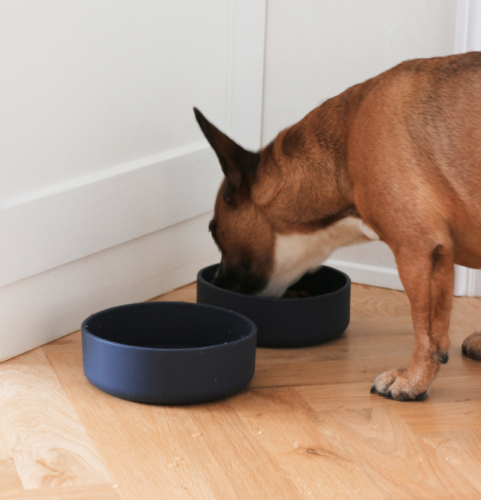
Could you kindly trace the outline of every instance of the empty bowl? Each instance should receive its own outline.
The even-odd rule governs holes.
[[[92,315],[84,321],[81,328],[84,372],[88,380],[96,387],[109,394],[125,399],[138,402],[173,405],[199,403],[225,398],[238,392],[251,381],[255,368],[256,326],[251,320],[237,313],[213,306],[176,302],[152,302],[127,305],[111,308]]]
[[[351,284],[350,279],[345,273],[325,265],[314,273],[306,275],[288,289],[291,293],[306,296],[298,298],[269,298],[252,296],[226,290],[213,285],[212,282],[218,266],[214,265],[200,270],[197,277],[197,303],[217,306],[240,313],[252,320],[257,325],[257,345],[264,347],[299,347],[319,344],[335,338],[345,331],[350,322],[350,294]]]

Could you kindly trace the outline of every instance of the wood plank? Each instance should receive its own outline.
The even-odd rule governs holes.
[[[252,390],[230,399],[230,404],[251,432],[288,475],[293,483],[309,498],[335,498],[339,496],[343,498],[370,499],[383,498],[387,491],[372,478],[364,472],[362,464],[346,442],[336,439],[332,439],[321,431],[314,413],[292,387],[281,389],[264,389]]]
[[[384,341],[366,338],[364,346],[356,350],[356,343],[349,339],[335,341],[332,346],[323,345],[307,349],[284,349],[280,350],[266,349],[258,349],[256,361],[256,372],[251,387],[271,387],[317,385],[363,382],[372,384],[378,375],[391,368],[406,367],[409,363],[412,353],[411,345],[412,341],[411,337],[404,339],[394,336]],[[451,350],[449,363],[441,368],[438,378],[458,376],[463,375],[481,377],[481,363],[468,359],[462,355],[460,348]],[[332,348],[332,357],[337,359],[327,359]],[[341,352],[336,352],[338,344]]]
[[[430,406],[442,404],[460,403],[481,401],[481,386],[477,377],[459,376],[461,377],[443,377],[436,380],[428,397],[425,401],[398,405],[396,401],[385,399],[377,395],[370,394],[370,384],[362,382],[358,383],[323,385],[316,386],[312,385],[295,387],[296,389],[316,411],[386,406],[387,408],[410,407],[424,409]]]
[[[322,363],[328,361],[342,361],[369,360],[377,358],[385,359],[389,356],[395,354],[398,359],[402,360],[409,359],[413,349],[413,339],[411,335],[392,335],[387,342],[374,346],[364,338],[360,337],[345,337],[316,346],[308,348],[286,349],[267,349],[269,348],[258,349],[259,363],[296,362],[307,363]]]
[[[337,384],[333,385],[297,387],[296,390],[302,395],[312,408],[319,412],[338,409],[379,408],[385,408],[395,412],[417,431],[443,431],[455,429],[481,429],[481,386],[477,377],[441,377],[436,380],[429,396],[425,401],[400,403],[392,400],[387,400],[377,395],[370,395],[370,385],[365,383]]]
[[[410,316],[409,300],[406,293],[401,291],[384,289],[362,285],[353,284],[352,289],[351,300],[352,304],[351,313],[353,317],[386,318],[391,318],[395,316]],[[466,330],[466,335],[477,329],[481,328],[481,297],[454,297],[453,302],[451,316],[451,329],[458,331],[462,329]]]
[[[293,388],[252,390],[231,399],[230,403],[257,438],[304,493],[312,498],[427,498],[472,498],[476,491],[468,484],[458,485],[459,481],[463,479],[459,472],[443,459],[415,433],[395,413],[381,408],[361,410],[341,410],[315,414]]]
[[[361,317],[351,314],[350,323],[349,327],[340,338],[346,337],[350,338],[359,337],[363,338],[367,337],[375,339],[378,344],[379,337],[386,338],[392,335],[400,335],[413,336],[412,316],[404,316],[389,318],[387,317],[383,318]]]
[[[19,489],[23,489],[22,483],[16,469],[12,457],[7,459],[0,459],[0,491],[4,490]]]
[[[83,374],[81,352],[72,353],[60,352],[48,353],[48,358],[65,389],[77,412],[93,440],[100,454],[108,465],[113,480],[122,487],[124,498],[168,498],[189,499],[194,498],[193,492],[200,498],[211,498],[212,494],[202,479],[191,473],[186,461],[177,467],[175,457],[184,457],[185,453],[177,445],[171,434],[167,434],[162,441],[145,422],[145,413],[150,406],[127,402],[107,395],[90,385]]]
[[[426,445],[420,436],[413,431],[395,412],[380,408],[374,409],[369,408],[361,410],[346,410],[318,413],[322,428],[346,441],[361,459],[365,469],[376,474],[379,482],[387,486],[389,493],[388,498],[397,498],[396,491],[400,498],[432,499],[453,498],[461,498],[472,499],[478,496],[477,490],[447,461],[441,458],[432,447]]]
[[[432,446],[437,452],[441,456],[453,466],[465,477],[467,481],[475,486],[481,494],[481,431],[463,430],[457,430],[455,431],[428,433],[424,435],[424,441]]]
[[[131,403],[106,395],[89,384],[82,372],[81,353],[49,352],[48,357],[85,426],[110,468],[112,476],[122,487],[125,498],[187,498],[191,499],[216,498],[228,499],[247,498],[280,498],[291,499],[300,498],[298,492],[257,442],[251,438],[232,409],[225,403],[187,407],[164,407]]]
[[[12,455],[5,442],[0,432],[0,460],[5,460],[9,458],[12,458]]]
[[[227,401],[196,406],[174,408],[168,409],[170,420],[180,420],[191,424],[190,430],[195,432],[180,432],[176,434],[178,441],[186,452],[198,471],[202,472],[216,498],[269,498],[290,499],[303,498],[276,463],[255,438],[251,436]],[[156,418],[157,426],[163,420]]]
[[[450,333],[458,333],[464,335],[464,338],[475,331],[481,329],[481,298],[470,298],[464,297],[462,298],[455,298],[453,301],[453,305],[451,313]]]
[[[348,359],[321,361],[310,358],[305,360],[299,353],[297,358],[289,359],[290,353],[283,353],[286,358],[272,358],[263,354],[262,350],[258,350],[256,364],[256,372],[250,386],[254,388],[281,387],[307,385],[317,385],[355,382],[362,381],[366,383],[372,383],[378,375],[387,369],[398,366],[405,366],[409,360],[409,356],[390,356],[381,360],[377,358],[369,359]]]
[[[41,348],[22,356],[0,364],[0,433],[13,456],[14,462],[24,488],[36,488],[72,485],[87,485],[104,483],[110,480],[105,468],[45,356]]]
[[[473,401],[464,403],[443,403],[431,405],[422,405],[423,407],[418,409],[408,403],[407,405],[394,408],[394,411],[416,430],[420,432],[437,431],[444,431],[458,429],[481,429],[481,401]]]
[[[30,499],[37,500],[121,500],[120,491],[117,485],[106,484],[104,485],[74,487],[61,487],[47,488],[28,490],[22,490],[0,491],[0,500],[26,500]]]
[[[46,354],[50,352],[76,352],[82,349],[81,340],[81,333],[82,332],[78,331],[73,333],[45,345],[41,348]]]
[[[0,433],[0,490],[17,489],[22,489],[23,487],[21,481],[14,464],[11,452],[7,447]]]
[[[402,292],[396,293],[389,289],[373,287],[357,284],[352,284],[351,289],[351,312],[352,316],[363,318],[389,318],[406,316],[410,317],[411,314],[409,301],[406,294]]]
[[[154,298],[150,301],[175,301],[190,302],[195,303],[197,295],[197,287],[196,282],[184,286],[166,294]]]

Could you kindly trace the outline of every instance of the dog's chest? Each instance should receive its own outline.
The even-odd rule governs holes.
[[[304,274],[318,269],[334,250],[341,247],[363,242],[378,240],[378,236],[374,231],[364,224],[362,220],[354,217],[348,217],[328,227],[308,234],[295,233],[286,235],[277,233],[274,254],[274,264],[272,276],[266,293],[277,294],[277,287],[281,292],[287,284],[292,284]]]

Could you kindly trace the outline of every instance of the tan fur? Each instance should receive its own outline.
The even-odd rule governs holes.
[[[218,193],[215,206],[216,220],[216,241],[220,249],[231,265],[236,265],[245,260],[249,260],[254,263],[254,273],[259,270],[272,272],[273,260],[265,256],[272,256],[274,252],[275,234],[264,214],[255,207],[247,193],[243,192],[236,196],[236,202],[234,206],[226,204],[223,199],[223,186]]]
[[[481,52],[439,58],[408,61],[362,84],[354,86],[315,109],[298,123],[280,133],[272,143],[258,153],[256,169],[244,169],[243,194],[235,194],[242,200],[242,211],[237,215],[225,210],[225,201],[218,197],[214,219],[233,235],[225,245],[226,252],[253,252],[259,272],[270,275],[274,272],[275,235],[308,234],[324,230],[346,217],[358,217],[391,247],[395,255],[400,275],[411,303],[415,338],[414,354],[407,370],[391,370],[377,378],[372,391],[400,400],[421,399],[426,396],[441,364],[447,361],[449,345],[448,331],[454,280],[454,263],[474,268],[481,268]],[[469,343],[481,354],[479,339]]]

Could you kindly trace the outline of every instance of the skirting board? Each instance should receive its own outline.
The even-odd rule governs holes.
[[[82,321],[91,314],[102,309],[122,304],[146,300],[194,281],[199,269],[219,261],[219,254],[207,229],[212,214],[210,212],[181,223],[31,277],[0,288],[0,361],[5,360],[47,343],[79,329]]]
[[[481,270],[472,269],[461,266],[455,266],[455,272],[454,295],[457,296],[469,296],[467,297],[481,296]]]
[[[350,277],[352,282],[374,286],[399,290],[404,290],[397,269],[370,265],[334,259],[329,259],[324,263],[327,265],[338,269],[344,272]]]
[[[374,286],[399,290],[404,290],[397,269],[369,265],[346,261],[333,259],[327,259],[326,264],[341,270],[350,276],[352,282]],[[459,296],[477,297],[481,296],[481,270],[470,269],[460,266],[455,266],[455,272],[454,295]]]
[[[0,287],[4,286],[102,251],[193,218],[212,209],[216,193],[222,178],[222,172],[215,154],[204,140],[183,147],[121,165],[24,195],[18,198],[4,201],[0,208]]]

